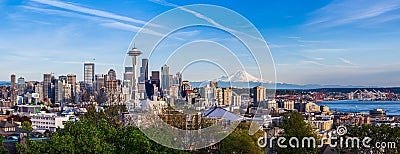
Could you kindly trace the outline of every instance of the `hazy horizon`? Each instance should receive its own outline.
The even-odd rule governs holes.
[[[195,3],[209,4],[223,7],[239,13],[257,28],[266,42],[273,57],[276,69],[276,78],[268,74],[261,74],[265,79],[270,80],[274,79],[278,82],[294,84],[345,85],[395,87],[400,85],[400,74],[398,58],[400,54],[399,33],[400,15],[400,2],[387,0],[377,1],[358,0],[350,1],[327,0],[321,1],[292,1],[247,3],[249,2],[229,3],[225,1],[206,1],[202,0]],[[131,46],[131,41],[142,26],[164,12],[182,6],[194,4],[194,2],[173,0],[169,1],[160,0],[138,1],[89,1],[67,0],[56,1],[48,0],[0,0],[0,29],[0,54],[1,68],[0,81],[9,81],[11,73],[29,80],[43,81],[43,73],[53,72],[58,76],[72,73],[77,75],[78,81],[83,79],[83,63],[95,59],[96,67],[96,74],[106,74],[109,69],[116,70],[118,78],[122,78],[123,69],[126,53]],[[223,41],[239,51],[232,51],[241,56],[242,47],[229,38],[225,33],[217,30],[203,27],[192,27],[176,31],[173,35],[173,39],[166,42],[162,47],[167,51],[177,49],[174,43],[184,40],[204,40]],[[219,77],[225,73],[206,64],[199,64],[191,67],[192,71],[185,72],[184,78],[188,80],[210,80]],[[203,14],[199,15],[193,10],[184,10],[189,14],[187,20],[203,20],[215,25],[224,21],[219,20],[213,21]],[[160,70],[160,61],[150,61],[150,70]],[[204,52],[209,49],[188,48],[195,53]],[[139,50],[143,49],[147,44],[135,44]],[[249,69],[249,73],[257,77],[258,71]],[[171,68],[170,74],[175,74],[180,68]],[[219,58],[217,62],[228,63],[231,61]],[[152,25],[161,29],[171,25]],[[213,56],[217,58],[225,56],[221,49],[221,53]],[[217,14],[213,19],[224,18],[222,14]],[[217,52],[217,47],[213,47],[211,52]],[[150,32],[155,36],[159,33]]]

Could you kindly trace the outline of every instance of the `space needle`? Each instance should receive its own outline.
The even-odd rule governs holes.
[[[131,99],[133,100],[137,100],[137,96],[136,96],[138,92],[137,87],[137,79],[136,75],[137,71],[137,60],[138,56],[142,54],[141,50],[140,52],[135,46],[132,50],[127,53],[128,55],[132,57],[133,74],[132,79],[132,94]]]

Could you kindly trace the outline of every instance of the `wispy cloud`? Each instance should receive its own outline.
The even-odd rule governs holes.
[[[322,66],[327,66],[324,64],[320,63],[316,61],[308,60],[304,60],[302,61],[301,62],[301,63],[306,64],[312,64]]]
[[[285,45],[281,45],[273,43],[267,42],[267,44],[270,49],[277,48],[283,48],[287,46]]]
[[[298,42],[303,43],[327,43],[330,41],[320,40],[297,40]]]
[[[68,10],[86,14],[90,15],[95,16],[112,19],[135,23],[144,25],[148,23],[147,22],[142,20],[134,19],[130,17],[123,16],[108,12],[94,9],[83,7],[71,4],[53,0],[31,0],[34,2],[60,8]],[[149,26],[160,27],[159,25],[149,24]]]
[[[388,15],[393,11],[400,9],[400,1],[384,0],[375,1],[363,0],[339,1],[336,0],[326,6],[319,9],[311,13],[311,20],[306,24],[307,26],[312,25],[320,25],[326,27],[331,27],[360,22],[376,18],[381,18]],[[386,21],[397,19],[398,18],[388,18]]]
[[[354,65],[354,63],[349,60],[348,60],[344,58],[341,57],[338,59],[345,63],[350,65]]]
[[[330,53],[345,52],[349,50],[349,49],[333,48],[322,48],[318,49],[309,49],[301,50],[301,52],[316,53]]]
[[[109,22],[100,24],[102,26],[113,28],[124,30],[135,32],[137,32],[142,28],[140,27],[139,27],[132,25],[119,22],[115,21],[111,21],[113,22]],[[164,34],[150,30],[146,29],[142,29],[142,32],[145,33],[157,36],[161,36],[161,37],[165,36]]]
[[[183,31],[174,33],[174,35],[179,36],[188,37],[192,37],[197,35],[201,33],[200,32],[199,30],[193,30],[191,31]]]
[[[67,17],[80,18],[92,20],[99,21],[111,21],[111,20],[100,18],[101,17],[90,16],[79,14],[73,12],[69,12],[60,10],[48,9],[36,7],[28,6],[20,6],[18,7],[33,11],[43,13],[54,15],[62,16]]]
[[[264,40],[256,36],[251,35],[244,32],[238,31],[234,29],[229,28],[219,23],[213,19],[206,16],[200,13],[175,4],[167,2],[168,1],[162,0],[148,0],[150,1],[161,5],[166,6],[177,8],[185,12],[192,14],[198,18],[204,20],[218,28],[228,31],[236,33],[245,35],[257,40],[264,41]],[[248,27],[250,25],[244,25]]]
[[[288,36],[285,38],[294,39],[300,39],[302,37],[296,36]]]
[[[86,19],[94,21],[100,22],[100,26],[112,28],[134,32],[138,32],[142,28],[137,26],[120,22],[109,18],[104,18],[100,16],[94,16],[82,14],[80,14],[73,12],[69,12],[60,10],[48,9],[41,8],[29,6],[19,6],[22,8],[38,12],[40,12],[55,15],[63,16],[67,17],[78,18]],[[142,29],[142,32],[153,35],[158,36],[164,36],[164,34],[150,30],[146,29]]]
[[[84,62],[80,61],[52,61],[55,63],[69,64],[76,65],[83,65]],[[96,62],[95,64],[99,66],[109,66],[120,67],[124,66],[122,64],[106,63]]]
[[[152,2],[160,4],[165,6],[174,7],[186,12],[187,12],[194,15],[195,16],[201,19],[205,20],[215,26],[219,28],[221,28],[230,30],[232,30],[222,25],[210,18],[198,12],[192,10],[186,9],[188,8],[181,7],[178,5],[171,3],[168,2],[163,0],[149,0]]]

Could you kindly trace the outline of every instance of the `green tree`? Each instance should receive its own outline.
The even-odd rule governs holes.
[[[400,127],[391,127],[388,125],[370,125],[362,124],[364,125],[356,126],[347,126],[348,130],[348,132],[345,137],[357,137],[361,139],[361,140],[367,137],[371,138],[373,140],[369,143],[371,147],[369,148],[362,146],[358,148],[345,147],[339,148],[334,149],[338,151],[350,153],[367,153],[371,152],[376,153],[400,153],[400,140]],[[381,143],[384,142],[386,143],[395,142],[397,146],[395,147],[391,147],[387,146],[384,148],[375,148],[375,143],[376,143],[379,142]]]
[[[249,133],[250,123],[246,122],[248,123],[242,123],[229,135],[219,143],[220,147],[220,152],[224,154],[224,153],[228,154],[235,153],[240,153],[238,154],[244,153],[259,154],[264,153],[262,149],[257,145],[257,141],[259,137],[263,136],[263,135],[262,131],[257,132],[254,136],[249,135]]]
[[[90,108],[86,114],[80,118],[81,120],[77,122],[67,122],[62,130],[53,133],[51,139],[45,142],[39,142],[26,140],[25,144],[17,144],[18,151],[29,154],[32,153],[73,153],[71,154],[80,153],[185,153],[185,152],[164,147],[148,139],[138,128],[131,126],[124,127],[118,119],[119,114],[117,114],[119,110],[123,110],[123,108],[118,107],[114,108],[108,108],[106,111],[97,113],[93,108]]]
[[[30,122],[28,121],[24,121],[23,123],[22,121],[21,127],[22,125],[22,129],[27,131],[31,132],[33,129]]]
[[[1,140],[0,145],[0,154],[7,154],[8,152],[8,151],[4,146],[3,142],[4,138],[1,134],[0,136],[0,142]]]
[[[288,112],[290,113],[285,113],[283,117],[283,123],[282,128],[284,129],[284,133],[283,138],[284,136],[286,140],[283,145],[288,145],[287,148],[283,148],[277,147],[277,153],[292,154],[292,153],[301,154],[317,153],[319,152],[317,147],[319,142],[317,141],[316,142],[315,147],[314,149],[313,144],[311,148],[305,147],[307,148],[303,148],[301,143],[303,138],[308,137],[313,137],[317,140],[317,136],[312,130],[311,126],[307,124],[304,120],[304,118],[300,113],[294,112]],[[294,148],[289,146],[288,142],[292,137],[296,137],[299,141],[299,147]],[[308,143],[304,144],[308,146]]]

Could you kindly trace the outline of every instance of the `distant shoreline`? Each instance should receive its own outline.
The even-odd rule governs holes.
[[[374,109],[379,108],[383,109],[387,111],[387,116],[400,116],[400,101],[369,101],[349,100],[340,100],[336,101],[328,101],[318,102],[315,104],[320,105],[325,105],[329,107],[331,111],[335,111],[335,108],[338,112],[349,113],[360,113],[364,112],[365,113],[369,113],[369,111]]]

